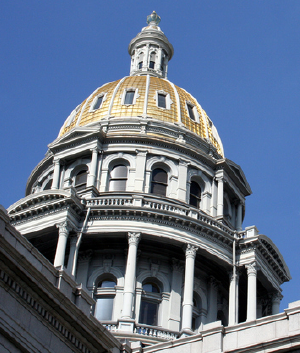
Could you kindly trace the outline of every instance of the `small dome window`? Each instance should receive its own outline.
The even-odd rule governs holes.
[[[106,99],[106,93],[103,93],[95,97],[91,105],[90,110],[91,112],[97,110],[101,108],[103,103]]]
[[[158,107],[162,108],[166,108],[166,95],[164,94],[158,93],[158,103],[157,101]]]
[[[129,105],[133,104],[133,102],[135,91],[129,90],[131,91],[126,91],[124,102],[124,104],[128,104]]]
[[[187,103],[187,106],[190,119],[194,121],[196,120],[195,117],[194,110],[194,106],[190,105],[192,104]]]

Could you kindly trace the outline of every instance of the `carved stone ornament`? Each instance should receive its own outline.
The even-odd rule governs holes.
[[[72,229],[71,224],[67,221],[63,221],[65,222],[62,222],[58,224],[56,224],[56,226],[59,230],[59,235],[63,234],[68,235],[69,233]]]
[[[247,270],[247,274],[248,276],[251,275],[256,275],[257,273],[257,271],[256,262],[253,262],[253,263],[246,265],[245,266]]]
[[[132,244],[136,245],[137,246],[139,242],[141,237],[141,233],[134,233],[128,232],[128,241],[129,245]]]
[[[186,257],[190,257],[195,258],[197,250],[198,250],[198,247],[195,246],[190,244],[187,244],[185,251],[185,253]]]

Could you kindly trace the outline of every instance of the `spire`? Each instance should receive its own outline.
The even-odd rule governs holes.
[[[161,19],[154,10],[147,18],[147,22],[148,26],[143,28],[142,31],[129,43],[128,51],[131,57],[131,64],[130,75],[149,75],[167,79],[168,63],[172,58],[174,51],[173,47],[169,42],[165,35],[158,26],[161,20]]]

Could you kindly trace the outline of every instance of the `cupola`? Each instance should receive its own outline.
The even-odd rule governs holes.
[[[170,44],[167,38],[158,25],[159,25],[161,19],[154,10],[151,15],[147,16],[147,22],[148,26],[144,27],[140,33],[133,39],[131,41],[128,48],[128,51],[131,57],[131,61],[130,76],[149,75],[161,78],[167,78],[168,66],[168,62],[172,58],[174,51],[172,44]]]

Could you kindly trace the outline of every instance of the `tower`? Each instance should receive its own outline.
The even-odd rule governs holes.
[[[212,121],[193,96],[167,79],[169,63],[173,55],[173,48],[159,26],[159,16],[153,12],[148,18],[146,27],[130,42],[128,51],[131,57],[130,75],[119,80],[102,85],[74,109],[63,125],[56,140],[50,146],[46,156],[33,171],[28,180],[25,197],[9,208],[10,221],[57,268],[63,268],[89,291],[96,302],[93,312],[96,318],[118,337],[142,341],[149,344],[199,332],[204,324],[219,320],[225,325],[231,325],[258,317],[278,312],[281,293],[280,285],[290,278],[288,269],[280,253],[270,239],[258,233],[255,227],[242,228],[246,197],[252,192],[241,168],[225,157],[222,142]]]

